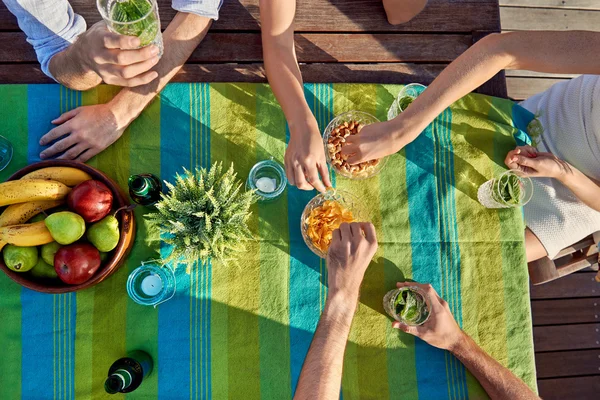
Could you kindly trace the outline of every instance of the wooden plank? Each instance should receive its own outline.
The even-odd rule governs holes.
[[[579,9],[600,10],[600,1],[596,0],[500,0],[499,2],[500,6],[532,7],[547,8],[574,9]]]
[[[600,323],[594,323],[590,324],[564,325],[533,327],[534,346],[536,352],[557,351],[600,348]]]
[[[400,36],[395,34],[295,34],[296,50],[299,62],[450,62],[467,49],[472,41],[472,35],[404,34]],[[262,50],[260,34],[256,33],[209,33],[187,62],[194,63],[239,62],[253,62],[262,61]],[[0,32],[0,62],[35,62],[37,58],[33,49],[26,41],[23,32]]]
[[[300,68],[305,82],[331,83],[339,83],[343,82],[352,83],[358,82],[371,83],[390,83],[405,84],[415,82],[425,84],[430,84],[446,65],[440,64],[406,64],[398,63],[376,64],[346,64],[342,63],[328,64],[301,64]],[[174,77],[173,82],[248,82],[265,83],[266,79],[262,62],[248,64],[186,64],[178,74]],[[8,64],[0,65],[0,82],[13,84],[36,83],[52,83],[53,81],[42,73],[38,64],[34,63],[29,64]]]
[[[583,323],[589,323],[600,322],[600,296],[593,298],[568,299],[550,300],[535,300],[531,302],[533,326]]]
[[[545,400],[563,400],[567,399],[574,400],[588,400],[597,399],[600,392],[600,376],[589,376],[587,377],[561,378],[553,379],[544,379],[538,381],[538,387],[540,396]]]
[[[496,0],[429,0],[428,6],[414,20],[402,25],[392,26],[387,21],[381,0],[327,0],[305,0],[297,3],[295,26],[296,31],[344,31],[362,32],[366,31],[443,32],[470,32],[475,30],[492,31],[499,30],[499,14]],[[238,31],[259,30],[259,0],[240,0],[238,1],[225,1],[221,10],[219,20],[213,25],[213,29]],[[74,10],[85,18],[89,26],[99,21],[100,17],[94,1],[86,0],[71,0]],[[16,20],[0,1],[0,30],[18,30]],[[164,28],[176,13],[170,6],[171,0],[159,0],[161,19]]]
[[[577,351],[551,352],[549,353],[538,353],[535,355],[536,363],[536,373],[538,379],[549,378],[600,374],[600,350],[579,350]]]
[[[572,10],[514,7],[503,7],[500,11],[502,26],[502,30],[597,30],[600,19],[600,11]]]
[[[595,272],[589,272],[585,273],[577,273],[566,276],[546,284],[537,286],[531,286],[531,299],[546,299],[569,298],[595,297],[600,296],[600,283],[596,282],[594,278],[596,274]]]
[[[566,79],[546,78],[530,78],[509,77],[505,78],[507,82],[508,96],[516,100],[523,100],[548,89],[553,85],[560,82],[562,82]]]

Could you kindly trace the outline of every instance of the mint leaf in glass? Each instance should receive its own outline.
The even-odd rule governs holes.
[[[140,47],[149,45],[154,41],[159,29],[159,23],[155,14],[152,10],[153,5],[147,0],[124,0],[124,1],[115,1],[110,13],[111,17],[114,22],[113,29],[122,35],[140,37]]]

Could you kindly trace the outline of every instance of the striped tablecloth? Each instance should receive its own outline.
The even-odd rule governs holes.
[[[92,399],[105,397],[102,387],[109,365],[129,350],[144,349],[155,359],[155,371],[140,389],[126,397],[133,399],[286,399],[292,396],[327,293],[325,263],[309,251],[300,236],[300,216],[305,204],[316,194],[289,188],[277,202],[257,205],[250,226],[261,240],[250,245],[238,264],[221,265],[214,263],[196,269],[191,275],[179,274],[178,296],[154,309],[137,305],[128,298],[125,289],[128,273],[158,252],[143,240],[150,235],[142,219],[146,209],[136,208],[138,227],[136,243],[126,264],[113,277],[91,289],[79,293],[48,295],[26,290],[0,275],[0,399]],[[486,397],[481,387],[454,357],[393,329],[382,308],[382,297],[396,282],[408,279],[431,283],[448,302],[461,327],[490,354],[535,388],[535,376],[527,269],[525,260],[522,216],[519,210],[486,211],[475,199],[478,185],[504,168],[502,160],[534,116],[509,101],[471,94],[448,109],[413,143],[392,158],[379,176],[366,181],[337,180],[335,185],[363,198],[378,232],[380,250],[366,274],[359,307],[350,336],[345,358],[342,393],[343,399],[456,399]],[[243,180],[255,162],[272,157],[282,163],[288,131],[282,111],[267,84],[170,84],[125,133],[117,143],[89,162],[124,186],[132,173],[150,172],[170,181],[183,167],[208,166],[215,161],[233,162]],[[0,132],[14,143],[15,157],[8,169],[0,173],[2,180],[17,169],[39,159],[38,139],[51,128],[50,122],[62,112],[78,106],[107,102],[119,89],[104,86],[82,94],[54,85],[1,85]],[[304,92],[322,130],[337,113],[354,109],[370,112],[382,120],[401,86],[389,85],[307,84]]]

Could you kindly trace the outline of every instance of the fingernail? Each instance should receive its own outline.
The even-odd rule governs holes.
[[[159,61],[159,57],[153,57],[152,59],[152,63],[155,64]]]
[[[40,157],[41,159],[45,159],[46,157],[47,156],[43,153],[40,153]]]

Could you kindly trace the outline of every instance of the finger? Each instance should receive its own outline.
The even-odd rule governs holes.
[[[137,49],[141,45],[141,41],[138,37],[121,35],[113,32],[108,31],[104,36],[104,47],[111,49]]]
[[[341,234],[341,238],[342,240],[346,240],[350,239],[352,235],[350,225],[347,223],[342,223],[339,229]]]
[[[88,149],[88,145],[81,143],[79,143],[69,149],[57,158],[58,159],[72,160],[77,158],[79,155]]]
[[[367,156],[360,151],[359,151],[348,157],[347,162],[351,165],[355,165],[366,161],[370,161]]]
[[[86,162],[87,161],[99,153],[99,151],[92,149],[88,149],[77,157],[76,161],[82,162]]]
[[[404,332],[412,335],[417,336],[417,331],[415,327],[407,325],[397,321],[396,321],[392,323],[392,327],[396,329],[398,329]]]
[[[537,160],[526,157],[519,155],[518,155],[514,157],[515,161],[514,162],[519,165],[533,168],[538,165]]]
[[[360,238],[362,234],[361,227],[359,223],[354,222],[350,224],[350,232],[352,237],[355,238]]]
[[[339,228],[335,230],[334,229],[332,236],[332,243],[341,241],[342,238],[340,229]]]
[[[130,79],[126,79],[116,76],[111,77],[104,79],[105,83],[118,86],[127,87],[134,87],[144,85],[149,83],[158,77],[158,73],[155,71],[150,71],[136,77]]]
[[[154,66],[158,63],[160,57],[154,57],[145,61],[133,64],[127,66],[122,68],[122,77],[129,80],[138,76],[150,70]]]
[[[361,223],[361,228],[364,233],[366,240],[371,243],[376,243],[377,241],[375,228],[373,224],[371,223]]]
[[[322,179],[324,185],[328,188],[332,187],[332,185],[329,174],[329,170],[326,163],[322,163],[324,164],[317,164],[318,169]]]
[[[71,119],[78,114],[81,110],[80,108],[76,108],[74,109],[64,113],[57,118],[51,121],[52,124],[59,125]]]
[[[537,156],[537,152],[538,153],[536,148],[529,145],[528,145],[520,147],[522,148],[521,154],[527,155],[526,156],[535,158]]]
[[[306,180],[305,174],[303,169],[300,165],[296,165],[295,167],[294,165],[294,179],[297,187],[302,190],[312,190],[313,188]]]
[[[159,50],[157,46],[149,46],[133,50],[119,50],[111,49],[103,52],[96,57],[96,61],[100,64],[112,64],[124,66],[125,65],[132,65],[151,60],[151,59],[158,58]]]
[[[294,173],[293,167],[291,166],[289,162],[285,162],[285,166],[286,176],[288,180],[288,182],[291,186],[295,186],[295,182]]]
[[[63,152],[64,152],[75,144],[76,144],[76,138],[72,135],[70,135],[58,141],[51,146],[40,153],[40,158],[44,159],[52,157]]]
[[[307,168],[308,172],[308,177],[307,181],[316,189],[320,192],[322,193],[326,192],[326,188],[321,181],[319,177],[319,174],[317,169],[314,165],[309,167],[310,169]]]
[[[39,143],[42,147],[61,137],[71,132],[70,126],[68,121],[67,123],[60,125],[56,127],[51,130],[40,139]]]

